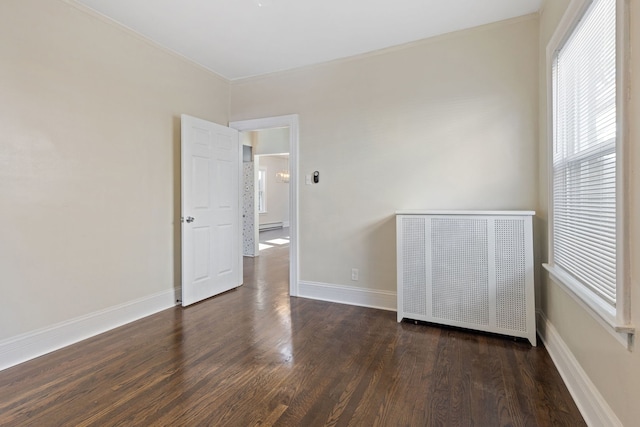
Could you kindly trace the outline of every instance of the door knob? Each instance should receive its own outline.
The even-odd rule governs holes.
[[[186,218],[186,222],[189,223],[190,223],[194,222],[195,218],[190,216],[189,216]]]

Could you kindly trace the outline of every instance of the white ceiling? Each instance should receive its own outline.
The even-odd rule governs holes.
[[[373,51],[446,33],[536,12],[540,8],[541,0],[264,0],[74,0],[156,42],[231,80],[305,66]]]

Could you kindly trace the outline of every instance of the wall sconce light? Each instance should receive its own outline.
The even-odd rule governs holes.
[[[288,183],[289,183],[290,179],[290,175],[288,170],[282,170],[276,173],[277,182]]]

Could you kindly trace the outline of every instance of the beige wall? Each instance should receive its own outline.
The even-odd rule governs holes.
[[[378,54],[232,83],[230,95],[228,82],[60,0],[3,0],[0,4],[0,180],[0,276],[3,299],[0,314],[0,340],[170,289],[179,285],[179,113],[186,113],[224,124],[228,119],[229,95],[232,120],[300,113],[300,217],[301,279],[395,291],[395,231],[393,213],[396,209],[536,209],[537,261],[546,260],[546,215],[547,211],[545,47],[569,0],[547,1],[540,19],[529,17],[447,35]],[[640,351],[628,352],[540,270],[539,306],[625,426],[640,420]],[[640,308],[640,125],[632,121],[629,159],[630,183],[629,199],[632,305]],[[640,6],[632,4],[632,47],[640,46]],[[640,81],[634,73],[630,117],[640,116]],[[320,170],[321,184],[306,186],[303,175]],[[360,282],[350,281],[350,268],[360,268]],[[640,55],[632,56],[634,70],[640,69]],[[635,309],[632,321],[640,326],[640,310]]]
[[[179,286],[179,113],[186,113],[224,124],[228,119],[229,95],[232,120],[300,113],[300,236],[302,280],[395,291],[395,210],[413,208],[450,209],[536,209],[537,261],[545,261],[547,210],[545,48],[569,0],[547,0],[541,18],[528,17],[443,36],[381,53],[233,83],[230,94],[228,82],[60,0],[4,0],[0,2],[0,162],[0,284],[3,294],[0,312],[0,340]],[[640,417],[640,351],[628,352],[540,270],[539,305],[624,425],[634,425]],[[640,324],[640,125],[632,120],[629,160],[630,172],[629,207],[633,323]],[[632,47],[640,46],[640,6],[632,1]],[[640,117],[640,80],[634,73],[630,118]],[[321,184],[306,186],[303,176],[319,169]],[[350,268],[360,268],[360,282],[350,281]],[[640,70],[640,55],[632,56],[632,70]]]
[[[277,179],[276,173],[283,170],[289,170],[289,163],[288,158],[280,156],[262,155],[258,157],[259,168],[267,168],[267,212],[259,214],[259,224],[278,222],[289,223],[289,184]]]
[[[228,118],[228,82],[60,0],[1,0],[0,5],[0,189],[0,263],[2,298],[0,313],[0,340],[179,286],[179,114],[186,113],[226,125]]]
[[[289,128],[276,128],[274,129],[268,129],[252,132],[254,135],[254,154],[259,155],[278,154],[289,153],[290,149],[289,145],[290,141],[290,133]]]
[[[628,351],[619,343],[597,322],[568,296],[556,283],[549,279],[542,287],[540,306],[546,316],[559,333],[590,379],[624,426],[637,425],[640,418],[640,406],[637,401],[640,394],[640,350],[636,347],[633,352]],[[628,192],[630,228],[628,236],[630,246],[632,307],[632,321],[636,326],[640,325],[640,136],[640,125],[637,120],[640,115],[640,79],[637,72],[640,68],[640,55],[632,54],[632,72],[631,87],[630,132],[628,164],[630,171]],[[540,21],[541,29],[540,38],[541,78],[544,78],[546,46],[568,4],[568,0],[547,0]],[[548,143],[545,132],[547,110],[545,88],[541,86],[540,97],[540,116],[541,120],[540,141],[540,159],[546,159]],[[640,5],[631,1],[631,47],[636,53],[640,44]],[[540,162],[540,212],[546,215],[548,204],[548,187],[546,162]],[[542,217],[541,222],[546,224],[546,218]],[[546,241],[546,236],[541,235],[541,240]],[[546,259],[546,249],[542,257]]]
[[[299,234],[301,280],[392,291],[396,290],[395,247],[395,210],[412,208],[451,209],[534,209],[537,203],[537,123],[538,81],[537,77],[538,27],[537,16],[524,18],[443,36],[382,53],[231,83],[231,120],[239,120],[296,113],[300,115],[300,236]],[[320,184],[305,185],[304,177],[316,170],[320,172]],[[351,267],[360,268],[360,282],[351,281]]]

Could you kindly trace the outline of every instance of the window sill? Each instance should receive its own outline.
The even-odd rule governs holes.
[[[615,309],[606,305],[581,285],[571,276],[558,267],[546,263],[542,265],[549,273],[554,282],[558,284],[568,295],[582,307],[619,342],[629,350],[632,350],[633,338],[635,331],[635,327],[631,324],[623,324],[616,319]]]

